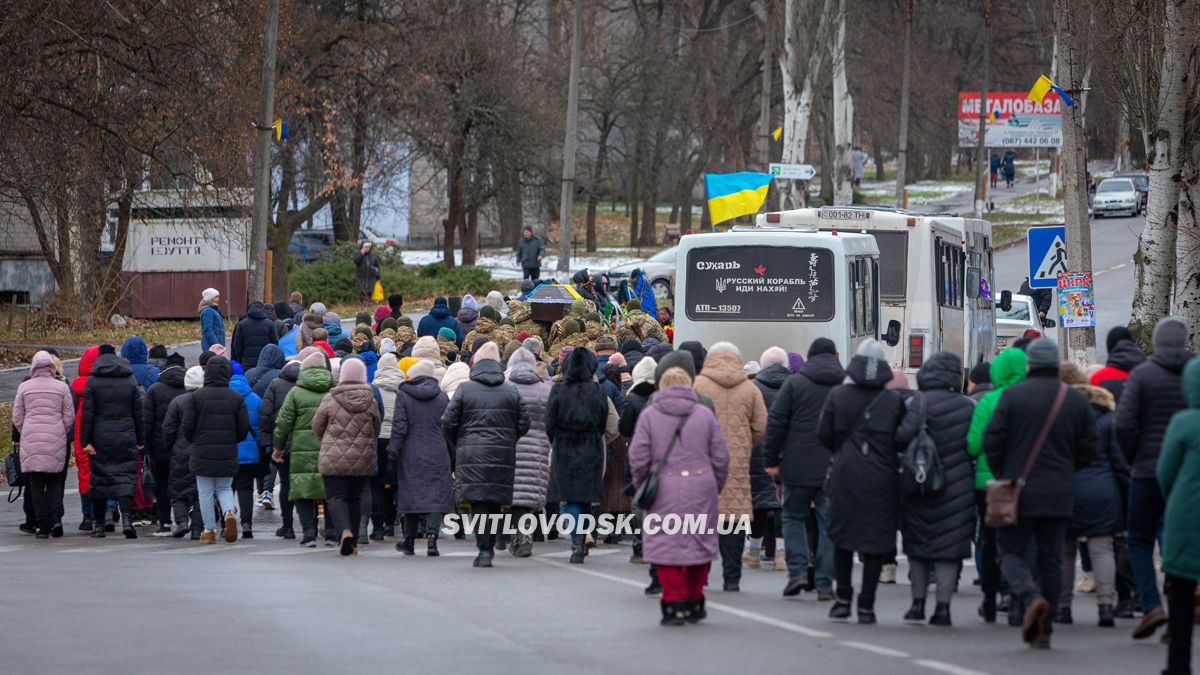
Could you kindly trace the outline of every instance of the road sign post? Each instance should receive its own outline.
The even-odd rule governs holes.
[[[816,173],[815,167],[807,164],[797,164],[771,163],[769,166],[769,173],[773,175],[775,179],[794,180],[808,181],[815,177]]]

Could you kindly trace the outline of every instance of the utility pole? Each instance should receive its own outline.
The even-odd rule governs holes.
[[[584,0],[574,0],[574,22],[572,40],[567,113],[563,155],[563,172],[560,211],[559,256],[556,269],[558,273],[568,273],[570,268],[571,238],[571,221],[574,197],[577,133],[577,123],[581,50],[581,36],[583,24],[582,7]]]
[[[1055,11],[1057,83],[1075,99],[1075,106],[1062,105],[1063,143],[1061,153],[1063,166],[1064,216],[1068,265],[1071,272],[1090,272],[1092,268],[1090,220],[1087,201],[1086,137],[1083,124],[1084,106],[1083,86],[1086,70],[1086,58],[1081,49],[1077,33],[1082,27],[1078,25],[1074,0],[1054,0]],[[1081,365],[1095,362],[1095,328],[1073,328],[1067,330],[1069,347],[1068,358]]]
[[[916,0],[907,0],[901,91],[898,156],[895,202],[896,208],[905,208],[906,175],[908,148],[908,134],[910,99],[912,27],[914,20]]]
[[[985,21],[983,35],[983,45],[984,51],[983,68],[984,72],[981,89],[976,164],[976,174],[974,200],[974,217],[982,218],[986,197],[987,183],[986,128],[988,112],[987,107],[987,97],[990,80],[991,58],[991,32],[992,0],[985,0]]]
[[[266,265],[267,235],[270,216],[271,160],[273,125],[273,97],[275,78],[279,14],[279,0],[268,0],[260,101],[259,118],[256,125],[255,189],[254,196],[252,230],[250,245],[248,284],[248,302],[261,301],[268,302],[272,299],[263,297],[267,272]],[[275,293],[286,293],[287,289],[273,289]],[[285,264],[285,260],[276,264]]]

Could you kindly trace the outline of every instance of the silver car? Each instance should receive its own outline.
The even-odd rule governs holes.
[[[672,297],[675,274],[677,246],[663,250],[647,259],[615,266],[608,270],[610,288],[615,289],[622,280],[628,280],[633,270],[641,269],[649,280],[656,299],[666,299]]]
[[[1092,205],[1094,215],[1099,216],[1124,213],[1133,216],[1140,214],[1141,208],[1141,195],[1132,179],[1128,178],[1109,178],[1102,181],[1097,188]]]

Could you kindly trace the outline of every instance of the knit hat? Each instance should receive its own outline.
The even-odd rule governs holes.
[[[333,345],[335,352],[340,352],[344,354],[348,354],[353,353],[354,349],[351,340],[348,338],[344,337],[340,339]]]
[[[377,379],[380,372],[392,368],[398,369],[398,357],[393,353],[388,353],[380,357],[377,363],[376,378]]]
[[[695,372],[701,372],[708,352],[699,341],[686,341],[680,344],[679,350],[690,352],[692,356],[692,361],[695,367]]]
[[[394,340],[390,338],[381,338],[379,350],[381,355],[394,354],[397,350]]]
[[[828,338],[821,337],[813,341],[808,351],[807,358],[811,359],[815,356],[823,354],[837,355],[837,349],[836,344]]]
[[[218,290],[210,287],[203,290],[202,293],[202,300],[206,302],[212,301],[220,295]]]
[[[671,345],[667,343],[660,343],[655,345],[645,352],[645,356],[649,357],[658,362],[667,354],[674,351]]]
[[[733,343],[722,341],[713,344],[708,353],[712,354],[723,353],[731,353],[736,355],[740,358],[740,351]]]
[[[743,370],[747,376],[751,376],[755,375],[761,371],[761,367],[759,362],[751,360],[743,364]]]
[[[625,304],[626,312],[638,311],[642,311],[642,302],[638,299],[631,299]]]
[[[1123,340],[1134,341],[1133,335],[1126,326],[1119,325],[1111,329],[1106,336],[1106,351],[1111,353],[1115,347],[1117,343]]]
[[[531,336],[522,341],[522,347],[528,350],[536,356],[540,356],[544,350],[544,344],[541,338],[537,336]]]
[[[224,357],[226,355],[227,351],[224,345],[218,344],[214,344],[210,346],[208,351],[215,355]]]
[[[868,339],[860,343],[856,351],[856,355],[864,356],[881,360],[886,358],[882,345],[879,341],[872,339]]]
[[[485,360],[500,361],[500,353],[497,345],[493,342],[487,342],[473,353],[473,362],[478,363]]]
[[[648,357],[644,357],[635,365],[632,372],[633,380],[633,387],[641,383],[653,383],[655,378],[655,371],[657,364],[653,358]]]
[[[527,331],[521,331],[514,337],[514,341],[519,343],[523,343],[525,339],[529,338],[532,335]]]
[[[509,357],[507,361],[507,367],[511,370],[514,366],[523,364],[533,366],[536,364],[536,357],[529,350],[522,348],[517,348]]]
[[[504,346],[502,363],[508,363],[510,358],[517,350],[521,349],[521,343],[515,340],[511,340]]]
[[[412,357],[419,359],[428,359],[440,361],[441,357],[441,353],[434,336],[424,336],[418,339],[412,350]]]
[[[524,279],[521,283],[520,287],[522,294],[528,294],[534,290],[534,282],[528,279]]]
[[[595,339],[594,351],[597,355],[601,355],[603,353],[615,353],[617,349],[616,339],[611,336],[605,335]]]
[[[773,346],[763,352],[759,360],[760,366],[764,369],[775,365],[788,366],[788,353],[779,347]]]
[[[411,366],[407,374],[409,381],[422,377],[434,377],[436,372],[436,364],[428,360],[421,360]]]
[[[316,328],[312,330],[312,336],[314,341],[327,341],[329,337],[328,331],[324,328]]]
[[[164,359],[168,357],[168,354],[166,346],[161,344],[156,344],[149,348],[148,355],[149,359]]]
[[[469,293],[464,295],[461,304],[462,308],[478,310],[479,309],[478,304],[474,297]]]
[[[502,318],[498,310],[496,310],[492,305],[485,305],[478,310],[481,317],[487,318],[497,324],[501,322]]]
[[[991,383],[990,372],[990,364],[985,361],[974,366],[971,370],[969,376],[969,381],[977,385]]]
[[[365,325],[369,326],[372,324],[372,320],[371,313],[367,312],[360,312],[356,314],[355,321],[355,326],[361,325]]]
[[[1165,317],[1153,329],[1153,344],[1156,350],[1167,348],[1185,348],[1188,336],[1188,330],[1186,324],[1177,317]]]
[[[322,323],[336,323],[340,324],[340,319],[339,315],[331,311],[328,311],[322,315]]]
[[[504,306],[504,296],[498,290],[492,290],[486,295],[485,302],[498,311],[499,313]]]
[[[1058,348],[1055,342],[1047,338],[1038,338],[1029,345],[1026,350],[1026,359],[1029,369],[1056,368],[1059,364]]]
[[[301,361],[301,369],[303,370],[311,368],[327,368],[327,361],[325,356],[318,350],[318,351],[309,355]]]
[[[389,316],[381,321],[379,327],[381,332],[388,329],[396,330],[399,326],[398,320],[394,317]]]
[[[313,302],[309,309],[309,313],[322,316],[328,311],[326,307],[323,303],[317,302]]]
[[[411,317],[402,315],[402,316],[396,318],[397,324],[398,324],[397,328],[400,326],[405,326],[411,329],[414,325]]]
[[[205,366],[210,359],[217,355],[210,351],[205,351],[200,354],[198,358],[198,363],[201,367]],[[103,346],[102,345],[99,353],[104,355]]]
[[[359,358],[344,358],[341,363],[339,378],[339,384],[366,384],[366,367],[364,362]]]
[[[290,360],[294,360],[302,362],[310,355],[316,353],[322,353],[319,347],[316,347],[311,345],[302,349],[295,355],[289,358]]]
[[[449,341],[456,342],[457,340],[457,334],[451,329],[447,327],[441,327],[438,331],[438,338],[443,338]]]
[[[186,391],[193,391],[202,387],[204,380],[204,368],[200,366],[193,366],[186,371],[184,381]]]
[[[477,336],[470,346],[470,350],[472,353],[476,351],[486,342],[490,341],[488,337],[482,336]]]
[[[167,356],[165,362],[167,367],[171,367],[175,366],[180,367],[185,367],[186,363],[185,358],[177,352],[174,352]]]
[[[886,384],[886,389],[895,390],[907,390],[911,389],[908,377],[902,370],[897,369],[893,371],[892,379]]]
[[[627,361],[623,355],[618,352],[609,356],[607,363],[616,365],[621,368],[627,367]]]
[[[619,351],[623,354],[627,356],[632,352],[641,352],[641,345],[635,340],[626,340],[625,342],[621,343]]]

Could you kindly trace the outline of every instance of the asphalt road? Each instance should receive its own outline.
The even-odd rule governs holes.
[[[628,545],[597,547],[582,566],[566,564],[568,545],[561,541],[535,545],[535,558],[519,560],[501,552],[493,569],[472,569],[470,544],[442,539],[442,558],[404,557],[394,551],[391,540],[362,547],[357,558],[341,558],[331,548],[305,549],[268,535],[278,524],[278,512],[256,511],[256,539],[205,546],[190,541],[155,538],[93,540],[74,531],[78,519],[77,496],[68,494],[67,537],[41,541],[17,532],[21,504],[0,503],[0,562],[8,579],[0,605],[0,670],[7,673],[159,673],[372,671],[530,673],[693,672],[929,673],[1143,673],[1160,669],[1166,652],[1156,641],[1135,643],[1128,637],[1133,621],[1119,621],[1117,630],[1096,628],[1094,596],[1079,595],[1075,607],[1076,625],[1059,627],[1052,652],[1034,652],[1021,644],[1014,628],[984,625],[974,612],[980,598],[969,566],[953,606],[954,629],[906,625],[900,620],[910,601],[903,562],[899,584],[882,586],[877,605],[879,626],[831,623],[826,617],[828,607],[808,594],[796,601],[779,597],[786,575],[767,569],[745,570],[741,593],[707,592],[710,617],[704,625],[675,628],[658,627],[658,602],[641,594],[648,568],[628,564]]]
[[[1138,238],[1145,225],[1144,217],[1101,218],[1092,220],[1092,268],[1094,277],[1097,326],[1097,357],[1102,360],[1105,355],[1104,336],[1109,328],[1127,324],[1130,318],[1134,284],[1134,271],[1133,256],[1136,251]],[[1017,292],[1028,273],[1028,256],[1026,247],[1023,243],[995,254],[996,280],[997,289]]]

